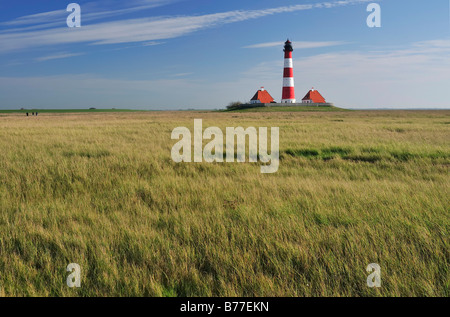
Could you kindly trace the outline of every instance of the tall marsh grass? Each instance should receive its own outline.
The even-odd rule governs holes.
[[[11,113],[0,118],[0,294],[7,296],[449,296],[449,228],[449,179],[450,149],[449,111],[401,111],[355,112],[240,113],[178,112],[82,114],[41,114],[35,118]],[[203,127],[272,126],[280,127],[280,168],[276,174],[260,174],[259,163],[173,163],[170,156],[172,129],[179,126],[193,127],[194,118],[203,119]],[[382,270],[382,287],[375,290],[366,286],[368,263],[379,263]],[[81,289],[67,288],[67,265],[74,262],[80,264],[82,271]]]

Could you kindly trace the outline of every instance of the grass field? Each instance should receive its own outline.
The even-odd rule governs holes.
[[[44,113],[99,113],[108,112],[112,113],[119,112],[134,112],[139,111],[141,110],[119,109],[22,109],[18,110],[0,110],[0,114],[13,114],[20,113],[24,114],[28,112],[30,116],[34,112],[38,112],[38,115]]]
[[[83,114],[43,113],[36,117],[26,117],[22,114],[2,114],[0,121],[0,295],[11,296],[449,296],[450,271],[449,215],[450,111],[349,111],[337,112],[224,113],[220,112],[154,112]],[[186,126],[192,130],[194,118],[203,119],[203,127],[279,126],[281,160],[278,173],[260,174],[260,163],[174,163],[170,155],[173,144],[171,133],[175,127]],[[368,263],[378,263],[381,267],[382,287],[377,289],[366,287]],[[74,262],[81,265],[81,287],[73,289],[66,286],[67,265]]]

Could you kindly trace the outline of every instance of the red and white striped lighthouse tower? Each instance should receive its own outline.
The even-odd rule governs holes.
[[[285,53],[284,66],[283,87],[281,103],[296,103],[294,85],[293,62],[292,55],[293,49],[291,41],[289,39],[285,42],[284,51]]]

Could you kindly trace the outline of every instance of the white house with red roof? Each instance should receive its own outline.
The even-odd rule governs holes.
[[[326,103],[326,101],[324,97],[316,90],[313,87],[305,96],[302,100],[302,103]]]
[[[250,104],[256,104],[260,103],[264,104],[269,103],[273,103],[275,102],[273,97],[263,88],[265,87],[261,87],[261,89],[257,91],[253,98],[250,100]]]

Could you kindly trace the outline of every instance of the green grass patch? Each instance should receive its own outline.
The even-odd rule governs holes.
[[[307,148],[305,149],[288,149],[283,152],[289,156],[296,157],[315,158],[319,158],[324,160],[328,160],[337,157],[341,157],[348,154],[352,152],[352,148],[344,147],[335,146],[326,148],[320,150]]]
[[[332,106],[328,107],[322,107],[302,106],[279,106],[275,107],[257,107],[244,109],[228,110],[223,110],[226,112],[341,112],[352,111],[350,110],[336,107]]]
[[[104,113],[125,112],[133,112],[146,111],[144,110],[121,109],[28,109],[20,110],[22,109],[18,110],[0,110],[0,113],[22,113],[24,114],[28,112],[30,116],[31,116],[33,112],[40,114],[41,113],[101,113],[106,112]]]
[[[356,154],[354,155],[346,155],[342,157],[345,160],[356,162],[376,163],[377,162],[382,160],[384,158],[380,155],[374,154]]]
[[[287,154],[294,157],[304,157],[309,158],[314,157],[318,157],[320,153],[318,150],[312,149],[289,149],[284,152]]]

